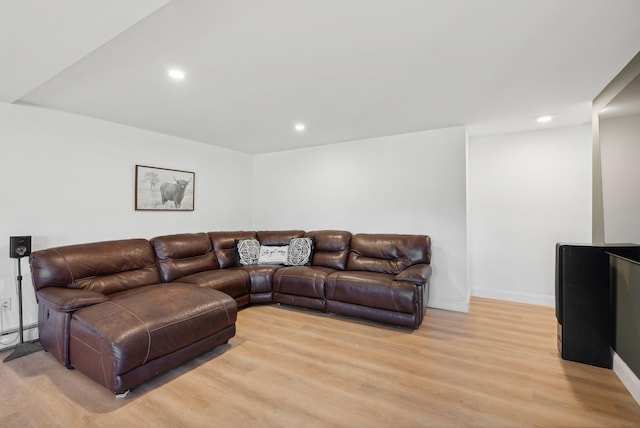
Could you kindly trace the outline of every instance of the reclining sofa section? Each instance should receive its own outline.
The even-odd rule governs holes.
[[[236,308],[261,303],[278,303],[366,319],[408,328],[419,328],[427,306],[431,251],[430,237],[423,235],[359,234],[335,230],[312,231],[291,230],[287,231],[249,231],[194,233],[159,236],[150,240],[136,239],[81,244],[36,251],[30,255],[32,279],[39,305],[39,335],[42,346],[67,367],[74,367],[115,393],[120,394],[192,358],[226,342],[235,335]],[[303,263],[283,264],[260,264],[257,257],[248,261],[240,257],[239,248],[242,242],[253,244],[252,248],[286,250],[293,247],[294,240],[310,243],[311,252]]]

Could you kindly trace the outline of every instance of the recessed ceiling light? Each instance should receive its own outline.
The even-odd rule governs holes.
[[[544,115],[537,117],[536,120],[539,123],[547,123],[551,121],[554,117],[553,115]]]
[[[305,126],[303,123],[297,123],[294,125],[294,129],[298,132],[300,132],[304,131],[306,127]]]
[[[181,80],[185,78],[185,72],[179,69],[171,69],[170,71],[169,69],[168,75],[172,78],[176,80]]]

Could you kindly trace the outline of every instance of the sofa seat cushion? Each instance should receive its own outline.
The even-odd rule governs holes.
[[[416,313],[418,301],[418,286],[412,283],[399,281],[394,281],[395,275],[375,272],[355,271],[339,271],[327,276],[325,287],[326,299],[397,312],[410,313]]]
[[[225,269],[220,269],[202,272],[186,276],[179,279],[180,282],[195,285],[199,287],[215,289],[223,292],[235,298],[249,294],[251,285],[250,276],[247,271],[241,268],[229,268]]]
[[[325,278],[336,270],[327,267],[305,266],[291,266],[278,269],[274,275],[273,282],[273,288],[274,292],[321,299],[325,299]]]
[[[70,363],[74,366],[80,366],[83,372],[95,380],[109,379],[141,366],[152,360],[169,354],[193,344],[235,324],[237,313],[236,302],[229,296],[216,290],[196,287],[187,284],[172,283],[147,286],[142,290],[79,310],[72,317],[70,327]]]

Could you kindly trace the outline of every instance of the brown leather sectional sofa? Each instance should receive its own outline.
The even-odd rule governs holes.
[[[39,305],[39,334],[41,345],[66,366],[75,368],[115,393],[120,394],[194,357],[228,341],[235,334],[236,308],[261,303],[278,303],[356,317],[409,328],[419,328],[427,306],[431,256],[430,239],[427,235],[353,234],[346,231],[292,231],[218,232],[166,235],[147,240],[137,239],[81,244],[36,251],[30,256],[32,279]],[[237,244],[244,240],[257,240],[262,247],[287,246],[295,238],[308,238],[313,244],[313,254],[306,265],[239,264]]]

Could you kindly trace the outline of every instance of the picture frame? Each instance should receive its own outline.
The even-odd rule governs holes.
[[[142,165],[135,165],[135,211],[194,211],[195,187],[195,172]]]

